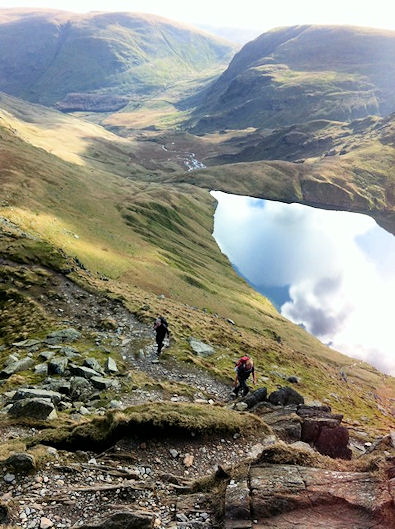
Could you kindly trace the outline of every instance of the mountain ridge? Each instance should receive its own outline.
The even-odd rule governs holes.
[[[133,95],[155,91],[172,82],[193,75],[199,71],[218,68],[229,56],[233,48],[230,43],[193,28],[154,15],[98,12],[82,14],[54,11],[31,11],[11,10],[0,16],[0,46],[8,50],[0,62],[0,89],[12,95],[49,105],[63,102],[63,109],[67,109],[67,95],[81,93],[88,97],[94,94],[109,98],[127,95],[129,99],[120,101],[122,108]],[[34,47],[26,44],[29,40],[34,43]]]
[[[226,71],[209,88],[198,106],[191,124],[191,130],[200,133],[223,128],[237,128],[288,125],[306,119],[328,119],[344,121],[362,117],[372,114],[386,115],[395,109],[395,101],[391,89],[395,81],[395,71],[391,59],[395,52],[395,31],[347,26],[319,26],[308,25],[273,29],[247,44],[236,54]]]

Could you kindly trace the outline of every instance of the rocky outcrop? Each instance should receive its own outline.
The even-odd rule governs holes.
[[[294,527],[302,527],[306,529],[321,527],[327,529],[369,529],[373,527],[383,529],[391,528],[395,518],[393,509],[394,491],[393,480],[368,472],[344,472],[294,465],[281,465],[265,464],[252,467],[246,479],[228,484],[225,496],[225,526],[230,529],[251,527],[253,519],[255,528],[268,527],[279,529],[290,529]]]
[[[301,441],[308,443],[316,448],[319,453],[334,458],[351,459],[352,455],[352,450],[348,447],[349,439],[349,433],[346,427],[339,425],[344,417],[339,414],[332,414],[329,406],[300,406],[296,413],[303,419],[301,435]]]
[[[270,400],[277,402],[285,399],[289,391],[284,392],[280,390],[269,395],[268,402],[261,402],[255,406],[254,411],[271,427],[273,431],[280,439],[289,443],[301,441],[308,444],[322,454],[334,458],[351,459],[353,453],[349,447],[349,433],[346,427],[340,425],[343,418],[342,414],[333,414],[330,407],[318,403],[310,405],[306,404],[290,404],[283,406],[273,404]],[[280,388],[291,390],[291,398],[295,400],[302,397],[296,392],[290,388]]]
[[[46,337],[45,342],[46,344],[55,345],[63,343],[70,343],[76,341],[81,338],[81,332],[80,332],[73,328],[67,328],[61,330],[52,332]]]

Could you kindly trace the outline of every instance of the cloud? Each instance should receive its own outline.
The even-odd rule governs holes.
[[[290,287],[290,293],[291,301],[285,303],[281,308],[281,313],[286,317],[295,323],[302,324],[312,334],[325,342],[332,340],[335,335],[345,326],[350,315],[353,309],[349,302],[345,302],[340,304],[335,301],[334,297],[338,295],[341,284],[341,280],[338,276],[334,278],[325,278],[321,279],[316,282],[306,281]]]
[[[212,193],[219,202],[215,215],[214,235],[221,249],[251,283],[272,289],[289,285],[289,301],[282,305],[281,313],[290,320],[305,327],[309,332],[332,347],[353,357],[366,361],[390,374],[395,374],[395,358],[393,328],[393,319],[395,292],[395,238],[377,226],[374,220],[365,215],[321,210],[296,204],[290,205],[219,193]]]

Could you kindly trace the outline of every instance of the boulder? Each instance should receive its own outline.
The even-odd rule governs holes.
[[[126,512],[117,512],[101,522],[92,524],[90,523],[78,526],[78,529],[152,529],[154,526],[154,518],[152,515],[144,514],[138,514],[128,511]]]
[[[103,371],[102,367],[98,361],[94,358],[88,358],[84,360],[84,366],[89,368],[92,369],[98,373],[102,373]]]
[[[267,388],[261,388],[249,394],[244,398],[243,397],[243,401],[247,404],[248,408],[251,408],[257,404],[261,402],[266,401],[267,397]]]
[[[48,374],[51,375],[63,375],[67,367],[68,363],[68,359],[63,357],[53,357],[48,364]]]
[[[100,373],[93,369],[88,367],[83,366],[79,366],[75,364],[70,364],[70,371],[74,376],[81,377],[86,379],[90,379],[90,378],[99,376],[100,378]]]
[[[91,384],[90,384],[88,380],[82,377],[75,376],[70,379],[70,398],[74,401],[82,400],[83,401],[89,399],[93,392],[93,388]]]
[[[0,372],[0,379],[5,379],[16,373],[30,369],[34,364],[34,360],[29,356],[22,359],[12,363],[4,367]]]
[[[55,391],[48,390],[37,388],[19,388],[15,393],[12,400],[16,401],[24,399],[47,399],[51,401],[55,404],[57,404],[61,401],[62,395]]]
[[[70,393],[71,387],[71,383],[68,381],[64,379],[58,379],[54,380],[50,379],[47,379],[46,387],[50,390],[61,394],[62,395],[69,395]]]
[[[192,337],[190,337],[189,340],[190,345],[194,353],[198,356],[204,357],[214,355],[215,351],[213,347],[203,342]]]
[[[334,458],[351,459],[352,455],[352,451],[348,448],[349,436],[348,430],[344,426],[340,426],[340,421],[335,418],[308,418],[303,421],[301,440],[314,446],[319,453]]]
[[[261,403],[256,409],[255,413],[257,413],[263,419],[266,424],[270,426],[275,434],[282,440],[289,442],[299,441],[301,438],[301,434],[302,428],[301,423],[302,421],[300,417],[296,415],[297,405],[281,407],[273,405],[269,403]]]
[[[103,377],[97,376],[93,376],[90,380],[91,384],[97,389],[102,390],[104,390],[112,386],[113,381],[111,379]]]
[[[280,405],[285,406],[291,404],[304,404],[304,398],[296,391],[292,388],[286,386],[280,388],[280,389],[271,393],[268,398],[269,402],[275,405]]]
[[[109,357],[108,357],[105,364],[105,371],[109,373],[117,373],[118,371],[117,365],[115,360],[113,358]]]
[[[47,363],[39,363],[41,364],[37,364],[34,368],[34,372],[37,374],[42,375],[47,375],[48,373],[48,367]]]
[[[37,419],[42,420],[52,420],[57,418],[56,410],[52,402],[48,399],[35,399],[31,398],[16,401],[7,412],[14,417],[25,417]]]
[[[331,407],[326,405],[317,406],[299,405],[297,410],[297,414],[304,419],[307,418],[325,418],[337,420],[340,424],[344,416],[340,414],[331,414]]]
[[[322,454],[334,458],[339,458],[349,460],[352,458],[352,450],[347,446],[349,441],[349,433],[346,427],[337,425],[338,426],[323,426],[316,441],[314,443],[314,447]]]
[[[306,451],[312,453],[314,453],[315,452],[313,448],[307,443],[301,441],[297,441],[292,443],[291,442],[290,446],[297,449]]]
[[[54,345],[64,343],[68,343],[76,341],[81,338],[81,333],[73,328],[68,328],[52,332],[48,334],[45,340],[45,343]]]
[[[20,453],[16,453],[8,457],[5,462],[5,466],[9,467],[18,472],[30,472],[36,468],[36,464],[34,456],[27,453],[24,452]]]
[[[39,353],[39,357],[47,361],[51,360],[55,355],[55,353],[54,351],[50,351],[46,350]]]

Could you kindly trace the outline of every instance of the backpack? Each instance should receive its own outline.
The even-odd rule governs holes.
[[[167,328],[168,328],[168,323],[166,319],[164,317],[160,316],[159,319],[163,325]]]
[[[240,358],[236,364],[236,369],[235,367],[236,372],[240,373],[241,374],[249,374],[252,370],[252,368],[247,368],[246,365],[247,361],[251,359],[247,356],[244,356]]]

